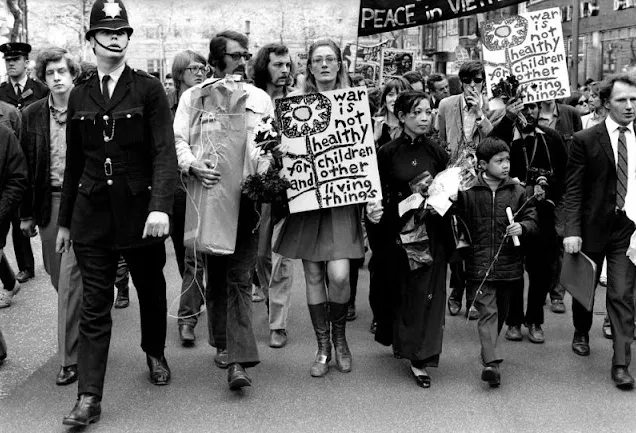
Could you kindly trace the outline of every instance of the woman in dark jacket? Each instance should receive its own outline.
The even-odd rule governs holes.
[[[403,131],[401,136],[381,147],[378,152],[378,161],[384,199],[381,220],[367,209],[369,222],[367,230],[373,230],[378,242],[374,255],[382,265],[383,279],[382,290],[371,302],[377,320],[376,341],[384,345],[392,345],[395,352],[411,361],[411,373],[420,387],[430,387],[430,377],[426,371],[426,367],[437,367],[442,347],[446,293],[446,266],[444,242],[444,220],[439,215],[429,212],[424,218],[430,242],[430,253],[433,259],[432,264],[411,271],[406,253],[398,243],[399,234],[404,224],[398,213],[398,204],[412,194],[409,181],[426,171],[433,177],[447,167],[448,155],[439,145],[426,137],[431,121],[431,110],[430,101],[424,92],[406,91],[398,96],[394,110],[400,120]]]

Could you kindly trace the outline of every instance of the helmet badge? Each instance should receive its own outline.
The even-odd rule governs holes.
[[[120,15],[120,14],[122,10],[119,4],[119,3],[114,0],[106,0],[108,1],[104,3],[104,6],[103,11],[106,17],[107,16],[113,18],[113,19]]]

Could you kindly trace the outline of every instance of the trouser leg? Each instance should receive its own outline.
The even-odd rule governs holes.
[[[185,251],[184,240],[185,218],[185,214],[187,195],[185,191],[180,184],[182,180],[180,180],[174,195],[173,214],[172,216],[173,224],[171,236],[175,253],[175,257],[180,275],[183,278],[185,270]]]
[[[20,271],[28,271],[32,273],[34,272],[34,258],[29,237],[25,236],[20,229],[20,219],[17,212],[13,216],[11,223],[12,225],[12,237],[17,264]]]
[[[498,328],[498,324],[497,295],[495,286],[491,283],[485,282],[482,287],[479,294],[475,297],[475,306],[479,312],[477,327],[481,345],[481,351],[482,363],[487,364],[493,362],[501,362],[502,360],[497,352]],[[471,282],[470,285],[475,286],[479,282]]]
[[[178,314],[178,324],[182,325],[186,324],[194,327],[198,322],[198,316],[204,302],[205,290],[204,283],[205,257],[204,253],[196,252],[191,248],[186,248],[184,263],[184,268]]]
[[[82,283],[82,279],[73,248],[72,246],[68,252],[63,253],[60,265],[58,292],[58,349],[62,366],[68,366],[77,364],[79,333],[79,328],[80,312],[83,288]]]

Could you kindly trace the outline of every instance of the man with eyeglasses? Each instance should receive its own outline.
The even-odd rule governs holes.
[[[480,61],[469,61],[461,65],[459,72],[459,77],[462,83],[463,93],[447,97],[440,102],[437,121],[441,143],[447,143],[450,150],[452,159],[465,149],[475,149],[481,140],[491,133],[493,126],[487,115],[488,111],[488,103],[483,95],[484,69]],[[448,300],[448,308],[451,315],[457,315],[461,309],[461,305],[465,286],[463,263],[456,263],[451,266],[451,277],[450,281],[451,293]],[[474,294],[467,291],[465,316],[475,321],[478,317],[477,309],[473,306]]]
[[[228,382],[230,390],[238,390],[253,384],[245,369],[256,366],[260,361],[252,327],[251,306],[251,283],[257,260],[258,233],[256,229],[259,217],[252,202],[236,188],[247,175],[267,170],[270,162],[253,144],[255,126],[265,117],[274,115],[273,104],[268,94],[255,86],[242,82],[245,76],[246,63],[250,58],[247,36],[233,31],[223,31],[211,39],[208,61],[214,68],[213,77],[185,91],[181,97],[174,121],[174,128],[179,167],[182,171],[191,173],[215,198],[214,206],[238,210],[238,216],[225,211],[226,225],[216,228],[225,237],[235,239],[233,252],[226,251],[226,255],[218,255],[204,249],[207,275],[206,296],[208,324],[211,336],[209,343],[220,351],[227,351],[227,364],[217,366],[228,368]],[[238,154],[220,144],[206,141],[209,130],[214,127],[224,129],[225,142],[245,143]],[[225,127],[226,122],[239,123],[244,114],[245,129]],[[225,109],[232,116],[237,116],[236,120],[222,118]],[[208,156],[196,157],[197,149],[205,149]],[[223,110],[208,105],[208,100],[223,105]],[[239,104],[241,93],[246,96],[244,110]]]

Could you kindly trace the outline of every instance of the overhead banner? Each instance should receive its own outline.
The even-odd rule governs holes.
[[[358,36],[365,36],[437,22],[490,11],[520,3],[525,0],[360,0],[360,7],[358,31]]]
[[[276,99],[276,112],[281,126],[282,142],[290,150],[283,159],[282,175],[290,181],[291,186],[287,191],[290,212],[294,213],[323,208],[329,208],[380,200],[382,196],[369,108],[367,88],[362,87],[346,89]]]
[[[527,103],[563,98],[570,95],[570,87],[564,41],[562,30],[560,8],[551,8],[485,22],[481,26],[481,38],[483,50],[483,61],[485,70],[488,96],[492,97],[492,86],[512,74],[521,85],[524,93],[523,100]]]

